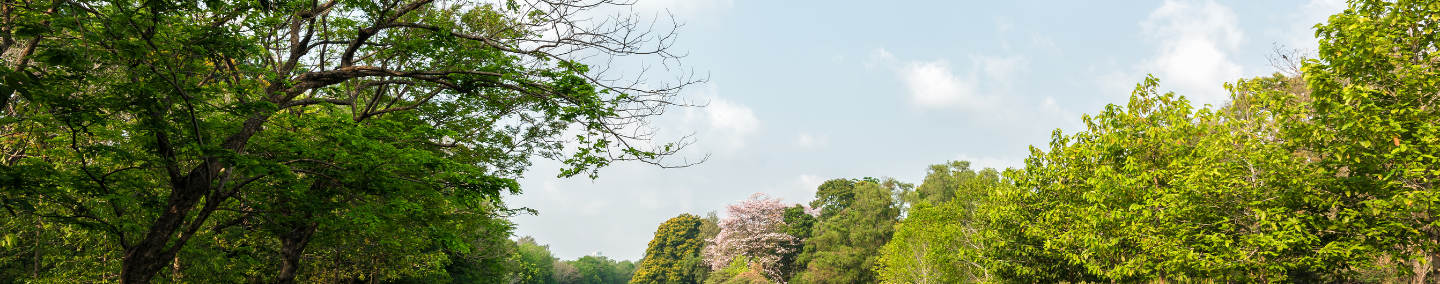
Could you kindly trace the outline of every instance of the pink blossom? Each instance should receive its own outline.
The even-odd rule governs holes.
[[[783,214],[786,207],[779,198],[773,198],[761,193],[755,193],[738,204],[726,205],[727,217],[720,220],[718,226],[722,229],[717,236],[706,241],[712,243],[704,251],[705,261],[714,269],[718,270],[724,268],[737,256],[743,256],[750,262],[753,268],[761,268],[770,279],[781,281],[778,263],[782,255],[791,252],[789,246],[798,244],[799,240],[784,232],[785,225]],[[812,209],[807,207],[805,212],[809,214]]]

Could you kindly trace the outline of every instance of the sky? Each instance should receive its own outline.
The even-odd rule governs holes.
[[[1020,167],[1031,146],[1047,147],[1053,131],[1072,133],[1083,129],[1081,115],[1098,113],[1106,104],[1126,104],[1134,87],[1149,74],[1160,79],[1160,89],[1182,95],[1198,105],[1222,105],[1227,97],[1223,83],[1275,73],[1268,60],[1278,49],[1315,49],[1314,26],[1346,8],[1338,0],[1223,1],[846,1],[640,0],[630,10],[645,15],[668,12],[683,23],[673,49],[688,54],[679,65],[709,79],[682,91],[680,97],[705,107],[673,108],[653,120],[660,142],[692,134],[696,142],[670,161],[709,159],[688,168],[666,169],[643,163],[617,163],[602,169],[598,178],[557,178],[561,163],[538,159],[519,181],[525,193],[506,197],[509,206],[532,208],[540,214],[514,217],[516,236],[532,236],[563,260],[599,252],[615,260],[639,260],[659,224],[682,213],[701,215],[715,210],[724,217],[724,206],[761,192],[789,203],[809,203],[819,183],[834,178],[891,177],[904,182],[920,183],[928,165],[963,159],[977,167]]]

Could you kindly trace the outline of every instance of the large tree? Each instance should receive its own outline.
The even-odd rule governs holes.
[[[989,274],[984,247],[988,242],[982,232],[987,229],[988,214],[995,205],[990,199],[1007,188],[1009,183],[1001,179],[998,171],[988,168],[980,171],[970,170],[968,161],[954,161],[944,164],[932,165],[924,182],[909,197],[911,206],[903,220],[895,226],[895,232],[891,240],[882,248],[879,264],[875,269],[883,283],[975,283],[986,282],[992,279]]]
[[[760,193],[756,193],[737,204],[726,205],[726,218],[721,219],[718,225],[721,230],[717,236],[709,240],[709,244],[704,251],[704,257],[712,270],[721,270],[731,266],[732,262],[738,262],[752,270],[763,272],[765,278],[777,281],[782,272],[779,261],[794,248],[797,241],[794,236],[787,234],[783,215],[787,206],[783,205],[780,200]]]
[[[703,222],[701,218],[687,213],[672,218],[661,224],[657,229],[645,252],[644,260],[640,264],[630,283],[643,284],[662,284],[699,283],[705,279],[692,275],[685,259],[698,256],[705,244],[705,240],[700,237],[700,229]]]
[[[1319,42],[1318,59],[1308,60],[1303,67],[1308,96],[1286,96],[1297,105],[1279,110],[1292,120],[1285,124],[1285,137],[1294,150],[1316,153],[1311,160],[1321,172],[1317,179],[1316,207],[1334,212],[1335,217],[1327,220],[1327,238],[1337,239],[1330,253],[1341,255],[1384,255],[1391,259],[1392,271],[1411,279],[1413,283],[1432,282],[1440,278],[1440,253],[1440,195],[1435,190],[1440,177],[1440,105],[1440,67],[1437,63],[1440,53],[1435,47],[1440,41],[1440,8],[1432,1],[1352,1],[1348,8],[1317,27]],[[1373,260],[1350,258],[1344,266],[1371,267]]]
[[[649,138],[644,118],[662,112],[679,86],[658,82],[626,81],[594,71],[578,59],[646,55],[669,60],[673,32],[643,30],[638,18],[621,16],[592,21],[582,18],[612,1],[546,0],[495,3],[460,1],[98,1],[4,1],[0,101],[0,150],[8,154],[0,164],[7,222],[30,226],[23,242],[33,244],[36,257],[22,262],[38,267],[31,277],[53,279],[82,278],[143,284],[159,276],[203,282],[216,271],[275,271],[230,276],[257,281],[290,282],[310,271],[373,271],[339,278],[429,277],[451,258],[498,253],[510,226],[500,218],[512,213],[499,202],[500,193],[519,193],[514,180],[535,155],[559,159],[568,165],[562,175],[588,174],[618,159],[655,163],[684,144],[638,149],[633,142]],[[33,224],[53,226],[89,243],[79,253],[47,254],[42,244],[55,239]],[[223,263],[212,261],[218,255],[249,260]],[[305,259],[346,260],[324,264],[304,264]]]
[[[836,206],[840,208],[820,207],[820,219],[813,231],[813,236],[805,242],[804,252],[797,259],[798,263],[803,263],[804,270],[792,277],[791,282],[802,283],[878,283],[878,278],[873,268],[878,264],[881,248],[890,240],[900,213],[900,204],[896,199],[897,194],[908,190],[914,186],[887,178],[883,180],[867,178],[859,181],[843,181],[833,180],[825,184],[843,184],[848,186],[837,186],[830,189],[843,188],[847,191],[834,190],[817,192],[817,200],[835,200],[840,202],[822,202],[822,206]],[[831,195],[838,198],[821,198]]]

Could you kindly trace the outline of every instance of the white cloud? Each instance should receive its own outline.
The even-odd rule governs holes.
[[[761,126],[761,121],[755,116],[751,107],[718,97],[715,84],[709,84],[707,88],[701,91],[696,97],[708,98],[709,102],[702,109],[686,108],[686,120],[703,122],[704,134],[699,140],[706,141],[718,141],[721,150],[732,150],[743,148],[747,142],[748,138],[757,133]]]
[[[1014,25],[1008,18],[1002,17],[996,17],[995,20],[996,29],[1000,32],[1004,32],[1009,31],[1014,29]]]
[[[761,122],[755,117],[751,108],[726,100],[717,98],[705,107],[705,115],[713,131],[719,132],[726,138],[727,146],[738,148],[744,146],[746,138],[758,131]]]
[[[948,60],[942,58],[934,61],[899,60],[891,53],[883,49],[877,49],[866,64],[867,67],[887,66],[893,68],[909,94],[909,99],[914,106],[923,109],[948,109],[955,108],[977,114],[994,110],[1001,98],[993,93],[1007,91],[1017,73],[1027,70],[1028,62],[1024,57],[1016,56],[1010,57],[981,55],[977,54],[968,57],[974,63],[967,73],[956,75]],[[986,78],[982,86],[981,74]]]
[[[897,60],[893,54],[882,48],[880,48],[871,53],[870,58],[863,64],[868,68],[874,68],[878,66],[891,65],[895,64]]]
[[[1198,1],[1183,1],[1167,0],[1164,5],[1152,12],[1142,24],[1144,36],[1158,43],[1156,56],[1142,63],[1142,70],[1156,75],[1167,89],[1175,89],[1180,94],[1200,104],[1208,103],[1218,105],[1228,98],[1222,84],[1242,77],[1243,67],[1230,59],[1228,53],[1236,50],[1244,39],[1244,34],[1238,26],[1237,18],[1231,9],[1212,0]]]
[[[1025,71],[1028,67],[1028,61],[1023,57],[1018,56],[1008,57],[987,56],[973,55],[969,57],[978,65],[990,79],[987,81],[997,83],[1007,87],[1016,80],[1012,76],[1021,71]]]
[[[1047,51],[1056,52],[1061,51],[1054,41],[1048,37],[1038,34],[1033,34],[1031,38],[1031,42],[1034,46]]]
[[[973,123],[992,126],[1025,124],[1029,125],[1042,121],[1047,117],[1061,112],[1040,109],[1026,99],[1021,88],[1016,88],[1025,80],[1030,70],[1030,60],[1022,56],[998,56],[979,54],[972,54],[967,57],[971,63],[968,68],[952,66],[949,60],[943,58],[932,61],[926,61],[899,59],[893,54],[884,49],[876,49],[865,64],[871,68],[879,67],[891,69],[905,89],[906,99],[914,109],[925,111],[957,111]]]
[[[912,102],[917,106],[924,108],[943,108],[953,106],[959,106],[974,109],[984,108],[990,99],[982,97],[978,94],[978,83],[974,76],[960,77],[953,74],[950,70],[948,61],[942,59],[937,61],[925,62],[909,62],[898,69],[897,74],[910,92]]]
[[[1008,57],[971,55],[970,60],[975,63],[967,74],[958,75],[953,72],[948,60],[942,59],[931,61],[911,61],[900,64],[896,69],[897,75],[909,91],[911,102],[917,107],[924,109],[935,109],[956,108],[976,114],[994,111],[1002,99],[996,93],[1007,91],[1014,81],[1016,73],[1026,70],[1029,61],[1020,56]],[[894,63],[894,57],[884,50],[880,50],[881,58],[887,58]],[[978,75],[985,75],[987,85],[983,86]],[[982,92],[982,87],[986,87],[989,94]]]
[[[826,135],[812,135],[803,131],[798,134],[798,138],[796,142],[801,148],[813,149],[814,148],[821,148],[825,147],[829,145],[828,136]]]

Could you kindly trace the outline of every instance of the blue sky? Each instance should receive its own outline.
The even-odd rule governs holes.
[[[704,0],[639,0],[634,10],[645,15],[667,10],[684,23],[675,49],[689,53],[682,65],[711,79],[681,92],[684,99],[708,104],[703,108],[675,108],[655,120],[661,141],[693,133],[698,141],[678,158],[698,159],[709,153],[709,161],[689,168],[664,169],[641,163],[618,163],[602,170],[598,179],[557,179],[558,162],[538,160],[520,181],[526,193],[506,198],[510,206],[536,208],[540,215],[515,217],[517,235],[531,235],[565,260],[599,251],[614,259],[639,259],[659,223],[682,213],[704,215],[759,191],[792,203],[809,203],[818,184],[832,178],[889,177],[918,184],[928,165],[963,159],[984,167],[1004,168],[1021,165],[1030,145],[1047,146],[1052,130],[1079,131],[1081,114],[1098,112],[1105,104],[1124,104],[1134,86],[1150,73],[1161,79],[1161,89],[1182,95],[1199,104],[1224,104],[1223,82],[1275,73],[1266,60],[1276,47],[1314,49],[1313,26],[1345,8],[1344,1],[786,1]]]

